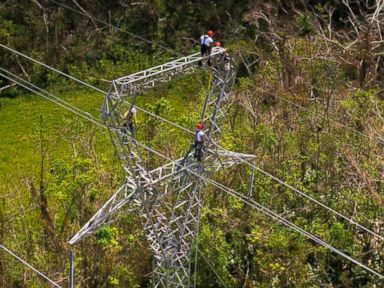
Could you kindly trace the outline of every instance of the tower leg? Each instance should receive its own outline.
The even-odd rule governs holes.
[[[255,168],[253,164],[251,174],[249,179],[248,194],[248,198],[251,198],[253,193],[253,188],[254,178],[254,174]]]
[[[74,288],[74,257],[72,249],[70,249],[69,254],[69,262],[70,266],[69,277],[69,288]]]

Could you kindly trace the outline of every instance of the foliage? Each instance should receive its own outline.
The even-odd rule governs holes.
[[[375,27],[365,30],[366,21],[356,26],[360,34],[356,41],[350,38],[355,35],[350,13],[364,13],[355,19],[363,19],[370,9],[355,3],[348,10],[342,1],[310,1],[303,6],[304,1],[157,1],[99,1],[78,3],[95,19],[103,19],[110,14],[110,21],[128,32],[123,32],[64,9],[49,1],[32,1],[26,10],[22,1],[10,0],[0,6],[0,42],[105,90],[112,79],[138,71],[176,57],[175,53],[138,39],[133,33],[184,54],[197,50],[193,43],[207,28],[215,30],[216,36],[229,50],[240,71],[234,91],[235,99],[224,124],[220,145],[230,150],[256,154],[255,165],[378,233],[384,216],[384,199],[382,142],[383,120],[381,44],[363,46],[376,40]],[[0,92],[0,189],[0,241],[55,279],[68,279],[67,242],[121,184],[119,169],[108,135],[84,120],[45,100],[13,87]],[[193,254],[198,260],[197,287],[376,287],[383,283],[362,269],[282,225],[233,197],[209,186],[204,188],[204,206],[200,228]],[[142,227],[142,219],[130,213],[74,246],[77,286],[82,287],[149,287],[152,258]],[[382,242],[303,197],[256,169],[253,185],[252,200],[272,210],[351,256],[379,271],[383,263]],[[209,71],[186,76],[137,97],[135,104],[193,131],[208,87]],[[18,58],[2,49],[0,55],[2,66],[44,88],[68,102],[98,117],[102,96],[36,64]],[[173,159],[182,156],[193,141],[192,135],[138,111],[138,139]],[[45,282],[9,257],[0,257],[0,287],[45,287]],[[249,167],[237,166],[216,176],[216,180],[244,194],[248,192]],[[165,161],[146,152],[147,167],[156,167]],[[2,78],[2,87],[11,83]]]

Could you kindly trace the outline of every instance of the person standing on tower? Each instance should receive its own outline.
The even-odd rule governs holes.
[[[195,144],[194,146],[195,150],[194,157],[197,158],[198,161],[201,161],[203,156],[202,150],[203,148],[204,143],[204,139],[203,124],[200,122],[199,122],[196,127],[195,138]]]
[[[123,125],[124,127],[130,129],[127,131],[129,131],[132,138],[136,138],[136,125],[137,127],[136,113],[137,111],[135,107],[130,107],[132,108],[128,109],[124,115],[124,123]]]
[[[212,48],[213,44],[214,43],[212,38],[214,35],[213,31],[209,30],[206,35],[202,35],[200,38],[201,57],[203,57],[208,56],[208,60],[207,62],[208,66],[211,66],[211,64],[209,56],[211,53]],[[202,61],[199,61],[199,66],[202,66]]]

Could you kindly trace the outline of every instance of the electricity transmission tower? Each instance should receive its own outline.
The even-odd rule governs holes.
[[[211,54],[213,80],[201,110],[200,121],[205,124],[205,150],[203,160],[197,161],[193,154],[193,144],[184,157],[151,170],[147,169],[141,153],[142,147],[136,142],[134,132],[122,125],[125,111],[131,111],[133,105],[126,100],[132,100],[143,91],[168,82],[178,76],[195,72],[198,62],[204,60],[199,52],[113,81],[102,105],[102,118],[108,127],[114,148],[119,157],[125,177],[124,183],[69,242],[71,246],[101,227],[117,219],[118,214],[137,212],[143,219],[143,228],[153,256],[153,287],[189,287],[191,283],[191,255],[198,230],[203,199],[203,190],[207,184],[203,179],[209,178],[212,174],[240,163],[244,160],[254,159],[255,156],[218,149],[216,144],[219,139],[222,128],[221,124],[233,100],[230,91],[235,79],[235,72],[224,49],[220,47],[214,47]]]
[[[382,279],[383,275],[324,241],[315,235],[301,228],[280,215],[251,199],[252,188],[248,192],[248,197],[209,178],[214,173],[238,163],[246,163],[276,181],[359,228],[378,238],[383,239],[383,237],[337,211],[304,193],[276,177],[251,164],[246,160],[255,159],[253,155],[235,153],[221,149],[216,145],[222,128],[221,123],[232,100],[230,89],[235,76],[233,69],[223,56],[224,50],[219,48],[214,49],[212,57],[215,63],[212,69],[214,81],[205,98],[200,120],[204,120],[207,125],[206,131],[208,136],[205,155],[201,162],[196,160],[190,155],[190,151],[182,158],[151,170],[147,168],[148,164],[140,155],[140,147],[162,157],[170,159],[135,139],[125,127],[121,127],[122,113],[133,106],[124,100],[138,95],[141,91],[172,80],[175,76],[193,72],[196,62],[202,60],[197,53],[114,81],[108,93],[99,89],[0,43],[0,47],[11,51],[51,70],[107,95],[102,107],[104,121],[107,125],[116,151],[119,156],[126,179],[120,188],[81,229],[69,242],[74,244],[104,225],[117,219],[118,214],[136,211],[144,218],[143,225],[154,256],[153,286],[179,287],[190,286],[191,263],[190,258],[193,243],[198,230],[203,199],[203,188],[209,183],[220,190],[234,196],[239,200],[324,247]],[[13,82],[33,93],[41,96],[97,125],[101,125],[94,117],[5,69],[0,66],[0,76]],[[1,248],[53,284],[57,284],[0,244]],[[70,251],[70,287],[73,287],[73,262],[72,251]],[[141,108],[142,111],[174,126],[178,125]],[[250,182],[252,185],[254,169],[252,170]],[[163,208],[171,207],[168,211]],[[189,130],[180,126],[183,130]]]

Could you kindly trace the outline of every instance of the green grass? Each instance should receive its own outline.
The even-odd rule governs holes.
[[[80,133],[85,134],[94,129],[94,125],[53,103],[48,101],[37,95],[26,94],[13,99],[5,98],[0,98],[0,132],[2,136],[0,144],[0,183],[2,188],[10,188],[12,183],[15,179],[19,180],[24,177],[34,175],[39,171],[40,156],[39,149],[39,139],[40,123],[42,118],[43,134],[47,144],[49,158],[68,158],[72,157],[72,145],[65,139],[71,137],[71,135],[64,135],[68,130],[68,126],[72,125],[81,126]],[[74,93],[69,93],[63,97],[63,99],[81,108],[92,109],[100,105],[102,99],[102,95],[91,95],[84,91]],[[96,128],[96,147],[99,152],[110,154],[108,145],[109,141],[108,137],[100,132]]]
[[[95,149],[98,155],[107,165],[112,166],[113,150],[108,136],[93,124],[57,105],[35,94],[22,94],[15,98],[0,98],[0,131],[1,135],[0,150],[0,186],[3,190],[0,195],[17,186],[17,182],[29,177],[38,176],[40,166],[39,133],[42,119],[43,134],[48,146],[48,160],[57,159],[71,159],[73,155],[73,148],[70,142],[80,135],[86,136],[95,129]],[[192,130],[198,118],[203,99],[202,95],[208,80],[207,75],[190,75],[158,88],[151,90],[144,94],[137,97],[136,105],[152,109],[162,98],[168,101],[170,111],[166,118]],[[103,94],[87,89],[77,89],[73,86],[66,86],[59,87],[52,93],[69,103],[97,117],[103,100]],[[172,142],[174,146],[179,145],[178,154],[182,153],[189,145],[191,136],[186,133],[180,133],[180,130],[171,126],[158,123],[159,131],[165,135],[158,135],[148,143],[163,152],[166,148],[167,142]],[[143,113],[139,112],[138,118],[140,127],[144,128],[149,118]],[[172,140],[177,138],[176,143]]]

